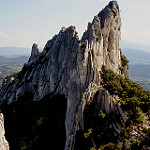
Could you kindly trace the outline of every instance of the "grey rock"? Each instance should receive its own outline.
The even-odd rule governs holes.
[[[2,113],[0,113],[0,150],[9,150],[9,145],[5,137],[5,133],[4,124],[4,118]]]
[[[121,64],[120,51],[121,27],[121,23],[120,12],[119,7],[116,1],[111,1],[98,15],[94,17],[93,22],[88,24],[88,27],[81,40],[79,40],[78,34],[74,26],[71,26],[68,28],[63,27],[60,32],[47,42],[43,51],[40,53],[36,45],[34,43],[32,50],[31,56],[28,63],[25,64],[23,68],[18,77],[11,83],[1,89],[0,94],[1,98],[1,102],[7,102],[8,104],[16,100],[21,96],[23,96],[27,92],[31,92],[34,96],[34,101],[40,100],[45,96],[49,94],[63,94],[67,99],[67,107],[65,123],[66,127],[66,141],[65,150],[70,150],[74,149],[74,142],[76,137],[76,133],[79,129],[84,130],[84,120],[83,113],[86,105],[89,99],[94,97],[94,95],[97,91],[101,91],[100,99],[101,107],[106,110],[108,115],[111,111],[116,111],[120,114],[122,118],[121,125],[126,119],[119,105],[116,97],[110,95],[108,91],[104,90],[101,84],[101,77],[100,73],[102,65],[105,65],[108,69],[112,69],[115,73],[121,74],[120,68]],[[119,125],[114,123],[113,125],[117,132],[120,128]],[[102,88],[104,91],[104,96],[102,93]]]
[[[38,48],[38,45],[34,43],[32,47],[31,57],[29,58],[29,62],[36,62],[34,61],[38,60],[39,56],[40,58],[41,53]]]

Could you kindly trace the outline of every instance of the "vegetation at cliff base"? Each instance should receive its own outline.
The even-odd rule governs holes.
[[[126,74],[125,70],[127,66],[128,69],[128,64],[129,62],[126,57],[126,56],[121,53],[121,63],[120,70],[122,74]]]
[[[22,67],[18,66],[14,66],[8,65],[10,66],[6,65],[0,65],[0,87],[1,87],[3,80],[5,77],[10,76],[10,74],[13,74],[21,70]]]
[[[86,106],[84,113],[84,126],[85,130],[84,133],[79,132],[78,138],[76,145],[80,145],[81,150],[88,150],[86,149],[95,150],[109,150],[113,149],[118,150],[125,149],[127,148],[123,145],[127,142],[131,144],[131,149],[140,150],[143,146],[148,147],[149,146],[149,139],[150,129],[142,128],[142,124],[146,117],[150,117],[150,92],[145,90],[138,84],[132,81],[128,78],[121,75],[115,73],[111,70],[103,66],[101,73],[102,80],[101,84],[103,85],[104,89],[108,90],[111,95],[118,95],[120,99],[119,103],[121,104],[121,107],[126,115],[127,115],[128,119],[125,125],[122,129],[120,133],[116,133],[111,125],[116,122],[122,124],[118,122],[121,116],[116,112],[112,112],[108,115],[97,106],[98,102],[98,98],[99,92],[95,93],[94,97],[90,104]],[[136,132],[140,135],[145,137],[141,140],[131,138],[131,134],[137,126]],[[82,143],[79,144],[79,141],[82,141]],[[138,129],[138,125],[139,127],[141,129]]]
[[[21,70],[24,63],[27,62],[28,58],[29,57],[24,56],[15,58],[8,58],[0,56],[0,87],[1,87],[3,80],[5,77],[10,76],[10,74],[13,74]]]
[[[102,80],[102,84],[106,90],[107,89],[112,95],[114,94],[119,96],[120,98],[120,103],[122,104],[122,108],[129,113],[129,116],[131,120],[138,122],[142,121],[143,112],[147,113],[150,108],[150,92],[145,90],[138,84],[132,81],[128,78],[121,75],[119,75],[113,72],[112,70],[108,69],[104,66],[103,65],[101,74]]]
[[[33,97],[31,94],[27,93],[22,97],[20,97],[18,101],[13,102],[9,105],[5,104],[2,105],[2,111],[5,117],[5,122],[6,138],[8,141],[10,145],[10,149],[13,150],[44,150],[53,148],[58,149],[64,149],[65,143],[65,117],[67,105],[67,102],[64,96],[55,96],[53,97],[49,95],[38,101],[33,101]]]
[[[124,68],[127,64],[128,66],[129,61],[127,60],[126,56],[121,54],[121,59],[122,65]]]
[[[14,77],[15,80],[18,76],[18,74],[21,72],[16,72],[14,73],[9,75],[4,78],[8,80],[12,77]]]
[[[150,146],[148,140],[149,142],[149,138],[150,129],[146,129],[147,131],[148,132],[142,131],[141,132],[142,128],[136,130],[136,132],[140,132],[137,134],[141,134],[141,136],[145,136],[145,138],[140,141],[137,139],[132,140],[129,135],[130,135],[131,131],[133,131],[133,125],[137,126],[141,126],[141,125],[145,119],[145,118],[149,118],[147,119],[150,120],[150,95],[150,91],[147,91],[139,85],[139,84],[132,81],[128,78],[121,75],[119,75],[113,72],[112,70],[108,69],[104,66],[103,65],[101,74],[102,80],[102,84],[106,90],[107,89],[112,95],[114,94],[119,96],[120,100],[121,106],[125,114],[127,115],[128,119],[128,120],[125,127],[120,136],[124,141],[124,143],[126,139],[130,144],[131,142],[131,149],[141,149],[143,145],[144,146]]]

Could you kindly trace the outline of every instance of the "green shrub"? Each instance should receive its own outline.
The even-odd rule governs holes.
[[[148,110],[148,113],[147,113],[150,120],[150,110]]]
[[[93,147],[91,147],[90,150],[97,150]]]
[[[99,146],[101,147],[97,150],[114,150],[115,148],[115,144],[110,142],[111,143],[109,143],[105,145]]]
[[[129,65],[128,64],[129,62],[124,54],[123,56],[121,52],[121,64],[120,68],[119,68],[122,74],[126,73],[123,71],[125,71],[125,67]]]
[[[114,94],[119,96],[120,97],[120,101],[122,105],[122,107],[129,115],[130,119],[131,119],[136,122],[138,122],[143,121],[144,117],[143,111],[147,114],[150,109],[150,93],[142,88],[139,84],[136,83],[131,81],[129,78],[123,77],[122,76],[115,73],[112,70],[108,69],[104,66],[102,66],[101,77],[102,77],[102,81],[101,83],[105,89],[107,89],[112,95]],[[124,61],[123,66],[127,64],[127,63],[126,59],[122,59],[126,61]]]
[[[140,107],[136,107],[135,111],[134,109],[133,112],[133,116],[136,122],[140,123],[144,121],[145,116],[143,112]]]
[[[121,54],[121,59],[122,65],[124,68],[127,64],[128,66],[129,61],[127,60],[126,56]]]
[[[16,78],[15,79],[19,76],[17,75],[21,72],[17,72],[15,73],[5,77],[5,79],[10,79],[12,77]]]
[[[129,125],[129,126],[125,128],[121,131],[121,135],[122,139],[125,139],[123,140],[127,139],[126,140],[129,139],[130,133],[133,129],[133,125]]]
[[[142,142],[137,139],[131,139],[129,140],[131,143],[131,149],[139,149],[137,148],[141,145],[139,144]]]
[[[94,129],[90,128],[87,133],[84,133],[84,137],[87,138],[89,138],[92,133],[92,130]]]
[[[100,110],[98,112],[98,116],[103,119],[107,116],[102,112],[104,111]]]

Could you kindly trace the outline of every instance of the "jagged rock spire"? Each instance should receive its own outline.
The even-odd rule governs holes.
[[[31,56],[29,60],[29,62],[34,62],[40,57],[41,53],[39,49],[38,50],[38,45],[34,43],[32,47]]]

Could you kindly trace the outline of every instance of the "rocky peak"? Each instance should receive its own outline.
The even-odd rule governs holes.
[[[88,27],[81,40],[79,40],[78,35],[74,26],[70,26],[69,28],[62,28],[60,32],[47,42],[44,48],[43,52],[40,53],[36,44],[33,45],[31,56],[28,63],[24,66],[22,70],[16,79],[10,84],[6,87],[1,89],[1,101],[9,104],[23,96],[27,93],[31,93],[34,97],[33,100],[36,101],[41,99],[47,95],[54,94],[52,95],[60,94],[65,96],[67,100],[67,107],[65,123],[66,129],[66,139],[65,150],[69,150],[74,149],[76,138],[76,133],[80,130],[84,131],[84,111],[87,104],[94,97],[97,92],[101,93],[103,88],[101,84],[101,71],[102,65],[105,65],[108,69],[112,69],[116,73],[120,74],[121,59],[120,57],[121,21],[119,7],[116,1],[112,1],[96,16],[95,16],[92,22],[88,24]],[[104,90],[103,95],[99,95],[99,99],[97,101],[100,103],[106,103],[100,105],[102,109],[109,113],[116,111],[120,114],[122,118],[126,118],[125,117],[118,104],[118,97],[112,104],[113,97],[107,92],[109,91]],[[113,122],[113,127],[118,131],[121,127],[121,125],[116,126]],[[121,122],[125,121],[127,119],[123,119]]]
[[[29,62],[34,62],[40,57],[41,53],[39,49],[38,50],[38,45],[34,43],[32,47],[31,56],[29,59]]]
[[[101,22],[101,26],[103,29],[105,22],[106,21],[108,21],[105,19],[108,19],[112,17],[116,18],[115,17],[117,18],[118,16],[119,18],[120,14],[119,6],[117,2],[118,1],[110,1],[110,2],[98,15],[100,18]]]
[[[109,7],[113,9],[117,9],[119,12],[119,6],[117,2],[118,1],[112,0],[114,1],[110,1],[108,5]]]
[[[90,47],[90,51],[95,54],[93,58],[97,63],[98,61],[99,66],[96,67],[100,70],[102,66],[102,64],[103,64],[107,66],[107,68],[111,69],[117,73],[121,73],[119,69],[119,66],[121,66],[120,50],[121,30],[121,23],[120,12],[119,7],[116,1],[112,1],[96,16],[95,16],[91,24],[90,22],[88,25],[87,31],[84,33],[81,41],[82,45],[86,45],[88,42],[88,47]]]

